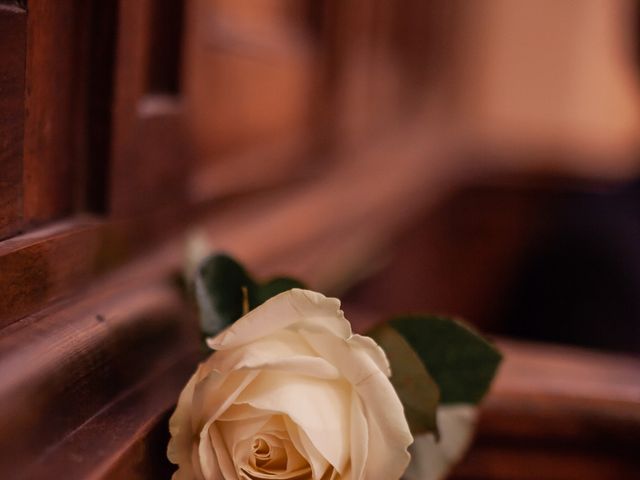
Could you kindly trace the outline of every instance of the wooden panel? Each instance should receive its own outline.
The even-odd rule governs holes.
[[[90,220],[81,220],[59,224],[24,235],[0,242],[0,292],[0,327],[42,307],[49,302],[60,298],[72,288],[76,288],[95,276],[99,267],[97,260],[100,238],[97,231],[101,226]]]
[[[179,96],[172,78],[179,78],[179,73],[156,68],[158,46],[151,42],[160,40],[152,34],[160,26],[154,25],[153,20],[161,20],[163,16],[154,16],[153,2],[146,0],[135,2],[123,0],[119,3],[120,13],[119,17],[115,91],[114,95],[113,156],[110,168],[109,204],[108,209],[115,218],[129,218],[162,210],[183,208],[186,203],[186,179],[191,159],[190,151],[183,131],[182,118],[182,106]],[[172,87],[157,93],[158,81],[167,83]],[[176,58],[173,67],[177,68],[179,63]],[[180,30],[179,25],[174,25],[175,29]],[[180,22],[179,18],[171,20]]]
[[[192,351],[182,357],[178,356],[168,368],[150,373],[152,378],[130,390],[122,397],[90,419],[48,452],[27,474],[27,478],[39,479],[48,478],[54,472],[64,479],[111,479],[115,480],[130,479],[169,479],[175,468],[166,458],[166,447],[169,439],[168,424],[169,415],[181,390],[192,372],[199,355]]]
[[[27,83],[24,174],[25,184],[25,219],[33,226],[80,211],[87,210],[99,213],[104,213],[107,177],[106,167],[110,153],[111,89],[113,82],[113,58],[115,46],[116,8],[115,0],[96,1],[64,0],[53,2],[45,0],[34,0],[29,3],[28,31]]]
[[[39,313],[5,329],[0,334],[0,396],[3,407],[0,411],[0,447],[4,453],[0,458],[0,471],[7,476],[26,474],[26,478],[41,478],[55,465],[65,465],[67,470],[59,469],[63,478],[87,478],[79,472],[91,471],[96,474],[104,457],[118,454],[129,445],[127,439],[140,434],[148,423],[169,408],[194,366],[200,348],[192,317],[168,276],[155,274],[143,266],[125,272],[98,285],[73,301]],[[154,394],[143,395],[145,407],[129,413],[119,401],[142,384],[149,389],[148,382],[156,379]],[[114,402],[116,410],[108,410],[107,419],[117,422],[106,427],[103,417],[93,416]],[[77,432],[70,436],[80,425],[92,433],[94,443],[88,443],[85,429],[79,443]],[[72,475],[69,466],[74,466],[76,474]]]
[[[22,221],[22,166],[24,115],[25,64],[26,53],[27,17],[25,10],[16,6],[5,5],[0,2],[0,94],[0,239],[10,235],[19,229]]]
[[[78,61],[83,44],[81,35],[83,5],[87,3],[77,0],[64,0],[53,2],[46,0],[34,0],[29,2],[28,50],[27,65],[27,113],[25,129],[25,215],[28,222],[37,223],[66,215],[72,211],[74,202],[74,176],[74,167],[77,163],[78,151],[78,140],[84,130],[77,131],[74,119],[83,105],[83,89]]]
[[[53,224],[7,240],[0,243],[0,289],[3,293],[0,297],[0,328],[55,302],[87,289],[91,282],[141,253],[149,254],[151,247],[157,247],[163,235],[175,233],[175,225],[189,216],[183,213],[173,215],[163,211],[157,218],[147,218],[145,222],[134,221],[105,223],[88,216],[80,216]],[[179,265],[182,252],[180,239],[161,250],[170,252],[154,265],[155,271],[166,271]]]

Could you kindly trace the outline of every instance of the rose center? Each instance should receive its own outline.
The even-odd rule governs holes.
[[[254,437],[252,444],[252,451],[256,458],[264,459],[268,459],[270,456],[271,448],[268,442],[264,438],[260,437]]]

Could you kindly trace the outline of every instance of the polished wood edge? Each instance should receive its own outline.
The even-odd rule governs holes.
[[[3,405],[0,415],[0,449],[7,454],[0,457],[0,471],[19,473],[37,458],[56,446],[77,428],[128,390],[189,352],[199,352],[200,345],[194,313],[182,297],[165,268],[141,263],[95,284],[83,294],[58,303],[37,314],[25,318],[0,331],[0,400]]]
[[[180,240],[162,243],[161,238],[152,233],[157,230],[163,231],[164,220],[158,222],[156,218],[147,218],[144,224],[133,219],[111,222],[89,215],[79,215],[0,242],[0,290],[4,293],[0,298],[0,329],[64,299],[83,293],[127,260],[142,253],[143,247],[146,254],[136,262],[132,268],[123,267],[122,271],[138,275],[142,271],[153,270],[157,273],[168,274],[179,267],[181,251]],[[146,237],[147,243],[141,243]]]
[[[498,339],[497,344],[504,354],[504,359],[490,393],[481,405],[475,438],[467,456],[455,470],[452,478],[457,480],[490,478],[510,480],[519,479],[609,479],[628,478],[640,469],[640,458],[637,454],[640,437],[640,357],[592,351],[581,348]]]
[[[102,223],[88,218],[82,218],[56,223],[38,230],[6,240],[0,244],[0,291],[4,292],[0,299],[0,327],[5,326],[22,317],[43,307],[48,303],[63,297],[68,291],[89,281],[102,267],[98,261],[101,248]]]
[[[99,218],[86,215],[81,215],[76,217],[65,220],[59,221],[13,237],[0,242],[0,257],[8,255],[17,251],[29,248],[42,242],[58,238],[64,238],[70,235],[87,230],[98,228],[103,223]]]
[[[551,405],[559,411],[570,410],[576,414],[589,415],[614,421],[617,417],[633,424],[640,429],[640,357],[616,353],[608,353],[576,347],[498,339],[498,345],[504,355],[504,361],[485,405],[485,409],[490,409],[494,403],[500,405],[511,400],[515,408],[543,410]]]
[[[125,392],[67,436],[59,443],[47,451],[23,478],[30,479],[44,478],[56,471],[65,479],[103,479],[168,478],[174,469],[165,456],[168,439],[167,420],[179,394],[201,356],[200,349],[187,350],[175,355],[165,368],[156,371],[141,382]]]

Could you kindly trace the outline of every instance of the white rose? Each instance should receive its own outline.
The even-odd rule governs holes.
[[[407,450],[412,441],[401,403],[388,379],[390,373],[388,361],[383,351],[371,338],[353,334],[337,300],[311,291],[295,289],[276,296],[243,317],[207,343],[217,351],[197,369],[180,396],[177,407],[170,421],[171,440],[168,449],[168,458],[179,467],[173,479],[232,479],[395,480],[401,477],[411,459]]]

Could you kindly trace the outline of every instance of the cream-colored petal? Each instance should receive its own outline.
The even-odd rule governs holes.
[[[445,478],[450,469],[460,460],[466,451],[472,439],[477,416],[477,409],[474,405],[459,404],[457,405],[444,405],[439,407],[437,411],[437,419],[440,432],[440,440],[436,441],[433,435],[429,433],[417,436],[414,443],[411,447],[412,460],[405,474],[406,480],[437,480]]]
[[[241,421],[260,418],[266,417],[265,418],[269,419],[276,413],[271,411],[260,410],[246,404],[232,404],[218,417],[218,421],[225,422]]]
[[[295,446],[292,441],[288,439],[283,444],[285,448],[287,456],[287,471],[297,471],[310,468],[309,463]]]
[[[329,463],[325,457],[321,454],[313,444],[304,431],[302,431],[289,417],[283,417],[289,437],[296,448],[311,466],[314,479],[322,477],[329,467]]]
[[[253,348],[253,344],[242,351],[234,350],[232,359],[230,355],[221,360],[221,367],[222,371],[230,371],[243,369],[276,371],[294,373],[305,375],[328,380],[340,378],[340,373],[338,369],[326,360],[317,356],[295,354],[287,355],[278,355],[277,352],[269,352],[257,346]],[[297,342],[302,343],[298,337]]]
[[[292,303],[294,307],[301,315],[303,319],[302,324],[324,328],[340,338],[349,338],[352,334],[351,325],[346,319],[342,310],[340,309],[341,303],[339,299],[330,297],[326,297],[320,293],[309,290],[294,289],[292,291]]]
[[[268,422],[261,427],[264,429],[282,436],[282,438],[288,438],[292,443],[294,447],[311,467],[314,474],[314,478],[320,478],[327,469],[329,465],[328,461],[317,450],[307,436],[288,416],[275,412],[256,409],[250,405],[246,404],[234,404],[222,413],[218,420],[222,432],[226,423],[232,424],[235,422],[249,421],[255,419],[263,419],[265,414],[272,415]],[[233,448],[235,463],[242,461],[241,455],[235,453],[238,448],[239,441]]]
[[[407,449],[413,441],[404,413],[402,405],[393,387],[386,376],[380,371],[359,383],[355,387],[365,407],[365,415],[367,419],[369,446],[364,478],[399,479],[409,463],[410,457]]]
[[[215,350],[223,350],[247,344],[296,324],[304,324],[321,326],[339,336],[346,338],[351,335],[351,329],[340,308],[340,301],[334,298],[328,298],[318,293],[300,289],[293,289],[277,295],[255,309],[251,311],[215,337],[207,340],[208,345]]]
[[[199,436],[199,440],[197,444],[197,449],[194,449],[192,462],[194,465],[198,464],[203,476],[206,480],[226,480],[221,470],[215,450],[216,447],[213,445],[209,436],[209,431],[210,423],[207,422]]]
[[[250,418],[242,420],[228,421],[220,421],[216,422],[219,430],[224,440],[229,452],[234,452],[237,444],[242,441],[251,438],[260,431],[269,421],[272,415],[269,413],[263,413],[261,417]]]
[[[237,404],[229,407],[219,418],[217,424],[229,451],[233,453],[233,460],[236,465],[248,463],[249,450],[238,447],[256,435],[260,432],[265,432],[270,435],[274,435],[281,440],[287,453],[287,471],[299,470],[310,465],[304,453],[293,443],[285,424],[285,419],[282,415],[264,411],[245,404]]]
[[[391,370],[389,361],[383,349],[370,337],[355,334],[350,338],[348,340],[350,345],[363,350],[368,354],[378,367],[387,377],[391,377]]]
[[[196,375],[194,374],[187,383],[180,395],[175,409],[169,421],[169,428],[171,436],[167,449],[167,456],[170,461],[175,464],[182,465],[191,463],[191,446],[193,439],[194,432],[191,427],[192,401],[196,380]]]
[[[239,477],[254,480],[260,478],[279,480],[309,480],[311,470],[308,462],[295,447],[289,438],[281,415],[274,415],[258,432],[249,439],[245,439],[237,444],[234,453],[234,460],[238,469]]]
[[[351,480],[364,480],[364,475],[365,467],[368,455],[368,450],[369,446],[367,421],[364,412],[364,408],[358,394],[353,390],[351,398],[351,421],[350,425],[351,439]]]
[[[265,371],[239,395],[237,403],[247,403],[259,409],[276,411],[288,415],[307,435],[317,450],[339,471],[343,471],[349,459],[349,430],[344,426],[349,424],[350,398],[350,387],[344,382],[320,380],[310,377],[270,372]]]
[[[340,338],[321,330],[301,330],[299,333],[319,355],[324,358],[340,370],[343,377],[352,384],[356,384],[376,373],[383,373],[375,360],[371,357],[369,353],[360,347],[360,345],[349,340]]]
[[[196,480],[205,480],[204,473],[203,475],[201,463],[199,455],[199,442],[194,441],[191,450],[192,463]],[[222,478],[222,474],[216,465],[215,474],[213,475],[214,479]],[[189,480],[193,480],[190,477]]]
[[[305,342],[301,341],[297,333],[292,330],[281,330],[264,337],[258,339],[253,342],[231,349],[218,351],[216,354],[211,356],[207,362],[208,367],[210,370],[214,369],[221,372],[227,372],[238,368],[239,363],[248,361],[256,365],[262,362],[267,362],[285,357],[294,356],[317,356],[315,353]]]
[[[298,312],[293,308],[289,299],[291,294],[289,290],[274,297],[246,314],[216,336],[206,340],[209,347],[215,350],[223,350],[231,348],[236,348],[242,345],[253,342],[266,336],[282,330],[293,324],[297,323],[300,319]]]
[[[402,405],[394,389],[386,375],[371,356],[361,348],[359,343],[354,346],[350,340],[344,340],[319,331],[301,331],[300,333],[318,353],[340,369],[345,378],[353,384],[364,406],[368,427],[369,447],[364,478],[399,478],[408,463],[410,457],[406,448],[412,443],[412,439]]]
[[[192,426],[193,431],[198,431],[202,429],[202,424],[209,419],[216,420],[220,414],[226,410],[235,400],[238,396],[260,373],[258,370],[238,370],[227,374],[223,374],[213,371],[206,377],[195,385],[192,403],[192,409],[193,413]]]
[[[215,421],[209,420],[205,425],[200,435],[199,457],[201,462],[203,472],[208,480],[210,478],[217,480],[216,471],[211,469],[213,465],[217,466],[217,470],[221,473],[220,480],[235,480],[236,473],[231,454],[227,447]]]
[[[317,356],[316,352],[295,332],[284,330],[241,347],[234,349],[219,351],[208,361],[209,368],[224,373],[239,369],[263,369],[293,372],[328,379],[334,379],[340,376],[339,371],[323,358]]]

